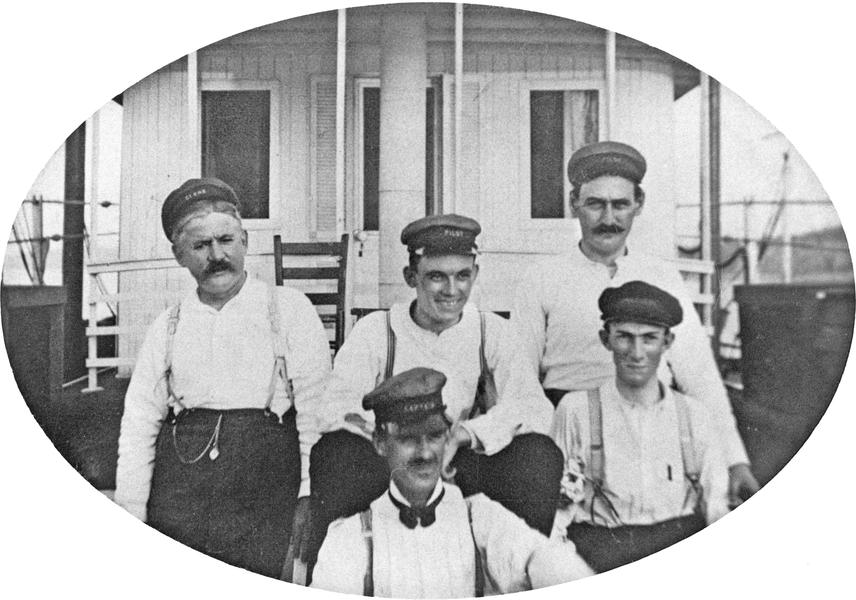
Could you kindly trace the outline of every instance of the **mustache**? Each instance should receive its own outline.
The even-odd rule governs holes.
[[[232,264],[227,260],[221,260],[216,262],[210,263],[205,269],[205,274],[211,275],[223,271],[227,271],[232,270]]]
[[[437,465],[439,461],[435,459],[430,459],[416,458],[408,461],[407,466],[409,468],[418,468],[428,466],[433,466]]]
[[[619,234],[624,232],[626,230],[624,228],[618,225],[599,225],[594,228],[594,234],[607,234],[605,233],[614,234]]]

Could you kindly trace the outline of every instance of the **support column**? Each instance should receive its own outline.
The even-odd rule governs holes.
[[[379,292],[381,307],[388,307],[395,301],[408,298],[412,295],[403,280],[401,271],[407,260],[406,251],[400,242],[400,232],[407,223],[425,215],[425,108],[427,68],[426,20],[423,10],[405,6],[388,8],[382,22],[380,93],[381,106],[380,117],[379,229],[380,247]]]
[[[87,339],[85,333],[85,324],[82,317],[83,297],[84,231],[85,165],[85,148],[86,126],[84,122],[68,137],[65,143],[66,156],[65,163],[64,198],[68,202],[64,205],[62,261],[62,280],[66,293],[66,302],[64,310],[64,374],[63,381],[68,381],[76,378],[85,372],[85,360],[87,352]]]
[[[605,122],[605,131],[602,139],[607,140],[613,140],[614,125],[616,110],[616,92],[617,84],[616,55],[616,36],[615,32],[607,30],[605,36],[606,47],[605,56],[605,83],[606,101],[605,105],[606,111],[604,122]]]

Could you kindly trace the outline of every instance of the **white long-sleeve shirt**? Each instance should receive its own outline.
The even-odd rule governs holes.
[[[710,408],[722,438],[727,464],[732,465],[750,462],[739,434],[728,397],[713,357],[709,341],[683,281],[675,266],[663,259],[631,251],[616,260],[617,269],[612,277],[606,265],[589,260],[577,246],[570,253],[546,258],[531,268],[517,290],[512,316],[523,345],[522,356],[539,375],[545,389],[582,390],[594,388],[614,377],[614,363],[611,355],[601,344],[597,334],[602,327],[597,300],[606,287],[617,287],[632,280],[641,280],[665,290],[679,300],[684,313],[682,323],[674,327],[675,341],[661,363],[660,380],[669,381],[672,375],[680,391],[699,400]]]
[[[622,525],[649,525],[694,513],[696,496],[684,475],[679,423],[674,392],[661,385],[663,397],[649,404],[628,401],[620,395],[613,381],[600,387],[604,465],[604,492],[614,508],[618,518],[601,498],[596,500],[592,509],[593,486],[590,477],[591,437],[588,392],[572,392],[564,396],[555,413],[551,435],[563,453],[564,463],[562,486],[565,495],[573,502],[558,511],[553,535],[561,535],[572,521],[611,527]],[[728,473],[707,406],[690,397],[685,396],[702,491],[702,505],[707,522],[711,523],[728,512]]]
[[[264,408],[267,404],[275,360],[275,354],[269,307],[269,287],[263,282],[248,277],[241,290],[218,311],[200,302],[195,290],[182,300],[173,342],[172,365],[172,387],[183,408],[233,409],[240,408]],[[147,332],[127,391],[120,432],[115,501],[140,519],[145,520],[155,455],[156,439],[168,409],[165,367],[169,310],[158,316]],[[315,414],[324,382],[330,371],[330,353],[326,335],[316,311],[304,294],[290,288],[276,288],[280,320],[280,332],[289,377],[293,384],[301,451],[301,496],[309,494],[308,465],[309,451],[319,436]],[[292,407],[280,379],[270,409],[280,416]]]
[[[590,573],[575,553],[573,544],[551,542],[501,505],[480,494],[464,499],[456,486],[445,483],[445,495],[436,508],[436,522],[430,526],[409,529],[400,522],[399,512],[386,493],[371,504],[374,596],[405,598],[444,598],[473,597],[475,593],[475,547],[479,550],[484,571],[486,593],[509,593],[566,582]],[[368,560],[368,550],[359,514],[331,523],[313,572],[312,587],[362,596]],[[400,502],[408,504],[393,485],[391,490]],[[434,498],[443,484],[439,483]]]
[[[479,347],[481,337],[479,312],[474,305],[466,305],[459,323],[438,334],[420,327],[411,319],[408,303],[400,303],[390,308],[391,326],[396,336],[394,374],[418,367],[432,368],[443,373],[447,380],[442,392],[447,414],[454,423],[460,422],[472,436],[474,449],[491,455],[505,448],[515,435],[529,432],[548,433],[552,416],[552,406],[546,398],[533,372],[525,368],[519,359],[520,345],[510,324],[496,314],[486,313],[485,354],[487,365],[493,372],[498,394],[497,404],[485,414],[468,420],[472,408],[480,372]],[[362,398],[380,383],[384,375],[388,353],[386,315],[383,311],[376,311],[358,321],[336,356],[333,372],[326,388],[321,407],[325,414],[321,431],[345,429],[367,437],[367,431],[344,420],[347,414],[357,414],[373,429],[374,413],[361,409]]]

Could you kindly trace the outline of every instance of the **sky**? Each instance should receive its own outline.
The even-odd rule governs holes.
[[[551,3],[531,0],[502,4],[556,14],[610,28],[675,54],[712,74],[775,123],[802,153],[838,206],[848,233],[856,232],[856,211],[852,205],[852,141],[856,136],[852,66],[852,21],[847,3],[819,0],[809,3],[722,0],[706,4],[667,0]],[[4,85],[15,88],[0,95],[0,105],[7,116],[0,152],[6,201],[0,207],[0,217],[7,232],[22,199],[53,152],[81,120],[113,95],[174,58],[226,36],[268,22],[343,4],[325,1],[284,3],[262,0],[187,2],[156,0],[121,6],[101,0],[44,1],[5,6],[0,24],[0,47],[4,56]],[[4,412],[5,433],[0,438],[0,466],[9,485],[1,499],[6,567],[0,585],[8,597],[54,595],[91,598],[154,597],[167,589],[172,596],[197,597],[202,587],[206,598],[268,597],[337,598],[331,594],[303,592],[217,564],[150,531],[98,494],[63,461],[38,428],[17,393],[6,361],[0,361],[0,376],[7,401]],[[856,368],[849,366],[840,392],[813,436],[791,464],[746,506],[676,548],[608,574],[552,590],[529,593],[526,598],[626,597],[644,590],[657,598],[790,597],[846,598],[852,595],[852,540],[856,532],[850,506],[856,487],[841,469],[856,418],[856,405],[850,401],[856,384]]]

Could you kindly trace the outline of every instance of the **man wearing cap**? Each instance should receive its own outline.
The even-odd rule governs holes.
[[[599,573],[654,553],[694,533],[728,512],[728,475],[719,435],[705,405],[668,387],[656,377],[660,359],[676,338],[671,330],[683,320],[683,310],[677,299],[663,290],[640,281],[632,281],[615,288],[607,288],[598,300],[603,326],[598,335],[604,348],[613,355],[615,378],[591,390],[567,393],[559,403],[551,432],[566,459],[562,484],[565,506],[558,511],[553,536],[572,539],[582,557]]]
[[[299,489],[308,480],[308,451],[318,436],[312,414],[330,367],[328,344],[322,325],[307,297],[293,289],[271,287],[247,275],[244,265],[248,239],[240,218],[238,198],[230,186],[215,178],[191,179],[167,196],[162,208],[162,224],[177,262],[191,273],[197,285],[181,302],[160,314],[147,332],[128,388],[121,425],[115,501],[133,514],[176,540],[229,563],[269,576],[281,575]]]
[[[320,428],[325,432],[311,454],[312,510],[316,535],[322,537],[330,520],[359,512],[387,488],[389,475],[370,442],[374,425],[372,413],[360,407],[362,398],[388,377],[411,368],[428,367],[444,373],[448,380],[443,395],[452,426],[445,454],[447,472],[457,471],[456,481],[466,496],[480,491],[498,500],[544,534],[550,531],[561,472],[561,455],[547,435],[553,410],[534,376],[517,358],[519,347],[511,325],[497,315],[481,313],[467,301],[479,270],[475,254],[479,223],[469,218],[456,215],[428,216],[406,226],[401,237],[411,256],[403,272],[406,283],[417,292],[415,301],[392,305],[388,312],[379,310],[358,321],[337,355],[322,405],[326,415]],[[321,541],[317,538],[299,553],[309,560]],[[496,395],[477,408],[476,396],[485,401],[491,394],[478,392],[478,388],[492,388],[495,383]]]
[[[388,378],[362,400],[363,409],[374,411],[373,445],[390,474],[382,494],[362,513],[334,521],[320,551],[311,586],[326,590],[359,595],[406,598],[471,597],[488,593],[510,593],[567,582],[592,573],[573,550],[573,545],[549,540],[498,503],[480,494],[465,498],[457,486],[443,482],[440,475],[450,436],[450,423],[441,393],[447,378],[439,371],[417,367]]]
[[[684,321],[676,330],[676,342],[663,363],[663,372],[671,372],[667,380],[678,389],[696,398],[708,406],[724,444],[730,479],[729,491],[732,504],[736,505],[759,488],[750,470],[748,457],[738,432],[729,401],[712,354],[709,341],[677,269],[666,260],[639,252],[626,243],[634,221],[644,207],[645,195],[640,185],[646,170],[645,158],[635,149],[620,142],[600,142],[586,146],[573,153],[568,165],[568,174],[572,187],[570,198],[571,214],[580,224],[583,239],[566,253],[545,259],[533,267],[518,287],[512,315],[523,343],[523,355],[538,373],[547,394],[555,404],[566,391],[591,389],[612,377],[614,368],[610,357],[594,334],[598,329],[597,299],[603,290],[634,280],[642,280],[667,291],[678,299],[684,311]]]

